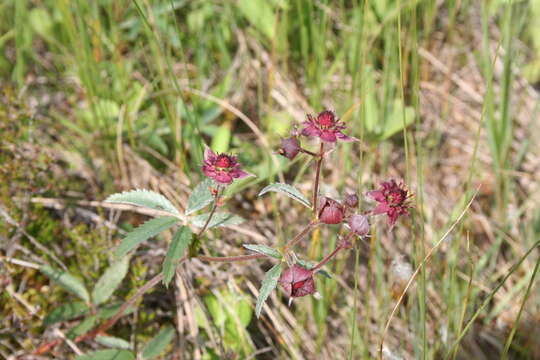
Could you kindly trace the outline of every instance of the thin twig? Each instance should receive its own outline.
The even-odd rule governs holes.
[[[318,218],[317,209],[317,200],[319,187],[319,183],[321,168],[322,163],[324,154],[324,142],[321,141],[319,153],[316,166],[316,172],[313,190],[313,197],[312,195],[313,202],[312,204],[314,213],[316,218]]]
[[[221,189],[222,188],[218,185],[216,194],[214,197],[213,205],[210,213],[204,225],[198,233],[196,238],[199,238],[207,228],[217,208],[219,200]]]
[[[309,223],[307,227],[305,228],[290,241],[285,245],[283,253],[284,252],[285,253],[290,249],[296,245],[307,233],[313,229],[319,224],[319,220],[313,220],[313,221]]]

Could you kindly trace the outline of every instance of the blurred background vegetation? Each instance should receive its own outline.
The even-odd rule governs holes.
[[[81,316],[63,322],[44,321],[54,308],[74,298],[34,269],[32,264],[48,264],[69,270],[91,287],[112,261],[112,250],[124,232],[144,220],[143,216],[104,210],[99,203],[113,192],[144,187],[164,194],[182,209],[191,188],[199,182],[203,144],[236,154],[255,178],[231,186],[227,207],[248,220],[242,226],[213,232],[204,250],[216,254],[234,254],[243,242],[275,245],[293,236],[307,219],[299,206],[279,197],[257,198],[256,194],[268,182],[284,180],[309,193],[312,163],[303,157],[291,163],[274,155],[280,138],[307,114],[333,108],[348,125],[349,134],[363,139],[360,144],[339,145],[323,173],[323,193],[335,194],[353,191],[363,194],[387,178],[404,179],[414,193],[415,213],[390,232],[384,223],[374,222],[371,237],[328,267],[334,278],[317,280],[322,299],[301,298],[289,308],[280,292],[273,294],[261,320],[253,319],[254,298],[267,263],[216,265],[193,261],[179,271],[174,287],[158,287],[144,297],[138,308],[109,331],[136,350],[167,326],[175,327],[177,335],[161,356],[168,359],[368,359],[376,357],[384,326],[408,276],[474,197],[470,210],[420,274],[390,325],[383,353],[389,359],[540,359],[540,290],[535,279],[539,256],[536,246],[540,233],[539,158],[540,1],[396,0],[7,0],[0,1],[0,288],[0,357],[23,356],[62,333],[81,331]],[[127,298],[159,269],[170,236],[163,236],[142,246],[130,265],[128,275],[115,295],[116,304]],[[307,254],[315,261],[335,245],[337,229],[323,229],[306,242]],[[42,358],[73,358],[75,353],[104,348],[103,342],[79,343],[77,352],[64,343]]]

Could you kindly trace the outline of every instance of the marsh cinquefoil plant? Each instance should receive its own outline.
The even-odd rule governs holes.
[[[293,186],[283,183],[270,184],[260,191],[259,196],[272,192],[282,193],[304,205],[310,214],[300,232],[282,246],[270,246],[258,244],[245,244],[244,248],[253,253],[239,256],[221,257],[211,257],[200,254],[200,247],[206,231],[219,226],[238,224],[242,219],[236,215],[216,210],[224,204],[223,190],[235,180],[253,175],[243,170],[236,156],[226,154],[217,154],[207,147],[204,151],[203,173],[206,179],[196,186],[189,197],[186,209],[183,214],[165,197],[152,191],[137,190],[111,195],[106,201],[110,203],[130,204],[154,210],[155,217],[129,232],[116,249],[115,256],[125,264],[130,253],[142,242],[166,230],[177,226],[163,262],[162,272],[149,281],[131,298],[121,306],[115,314],[97,328],[73,338],[76,342],[101,336],[135,303],[136,299],[161,281],[168,287],[178,264],[191,258],[209,262],[232,262],[262,259],[269,259],[277,263],[266,272],[254,310],[258,318],[267,299],[279,284],[291,303],[293,299],[317,293],[314,276],[325,271],[321,269],[341,251],[353,248],[355,239],[370,236],[370,217],[385,214],[390,226],[394,226],[399,216],[408,215],[410,194],[403,184],[392,180],[382,183],[379,189],[367,192],[367,196],[379,203],[374,209],[361,212],[358,208],[360,202],[357,194],[346,194],[341,201],[324,196],[319,198],[319,187],[322,168],[328,155],[339,142],[353,142],[359,140],[345,135],[346,125],[331,111],[326,110],[314,117],[309,114],[300,129],[294,128],[290,137],[283,139],[278,153],[291,160],[302,154],[312,157],[315,163],[315,170],[311,201]],[[318,226],[345,226],[335,248],[316,264],[301,260],[294,252],[294,247]],[[319,142],[318,151],[307,150],[302,144],[302,138],[315,138]],[[105,292],[110,296],[119,282],[116,278]],[[93,308],[97,299],[85,296],[89,309]],[[194,214],[210,206],[210,211],[198,215]]]

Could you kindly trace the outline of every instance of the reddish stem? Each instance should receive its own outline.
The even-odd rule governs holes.
[[[315,213],[315,217],[318,218],[317,207],[317,200],[319,187],[319,183],[321,168],[322,163],[324,155],[324,142],[321,141],[319,153],[318,156],[320,157],[317,159],[316,170],[315,180],[313,190],[313,206],[313,212]]]
[[[197,238],[199,238],[207,228],[212,218],[215,213],[219,200],[221,188],[218,184],[216,194],[214,198],[213,205],[210,214],[205,223],[197,235]]]
[[[346,238],[341,241],[340,242],[332,252],[325,257],[316,265],[311,269],[312,272],[316,272],[318,270],[334,257],[339,251],[348,247],[348,243],[353,234],[354,233],[349,233]]]
[[[285,253],[290,249],[296,245],[307,233],[313,229],[319,224],[319,220],[314,220],[309,223],[307,227],[305,228],[291,240],[285,245],[283,253],[284,252]]]

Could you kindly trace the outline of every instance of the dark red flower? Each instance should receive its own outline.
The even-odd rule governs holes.
[[[307,120],[302,123],[303,127],[302,131],[302,135],[310,137],[319,137],[323,142],[334,143],[338,140],[350,142],[351,141],[358,141],[358,139],[343,134],[342,130],[346,128],[345,124],[339,121],[334,112],[327,110],[322,112],[315,118],[308,114],[307,116]]]
[[[290,268],[283,272],[279,280],[279,282],[283,288],[285,292],[290,298],[301,297],[315,293],[315,283],[313,277],[313,272],[302,267],[294,263]]]
[[[280,148],[278,153],[281,155],[286,157],[291,160],[295,158],[301,150],[301,147],[299,142],[297,138],[295,137],[290,137],[281,140],[281,148]]]
[[[348,223],[350,228],[352,232],[361,237],[364,237],[368,235],[370,230],[370,226],[367,217],[363,215],[359,214],[355,214],[351,216],[350,215]]]
[[[371,212],[374,214],[381,214],[386,213],[388,217],[388,221],[390,225],[394,224],[399,216],[409,214],[408,209],[411,206],[406,202],[410,196],[407,189],[403,183],[397,184],[394,179],[386,182],[382,182],[380,189],[368,192],[368,195],[379,203],[376,208]]]
[[[240,165],[237,160],[236,156],[225,154],[216,154],[207,146],[204,153],[204,162],[202,169],[204,175],[214,180],[220,184],[228,185],[235,179],[240,179],[249,176],[253,176],[253,175],[242,170]]]
[[[338,224],[342,222],[344,217],[344,209],[342,205],[337,201],[327,197],[322,197],[320,202],[319,211],[319,219],[322,223],[329,224]]]

